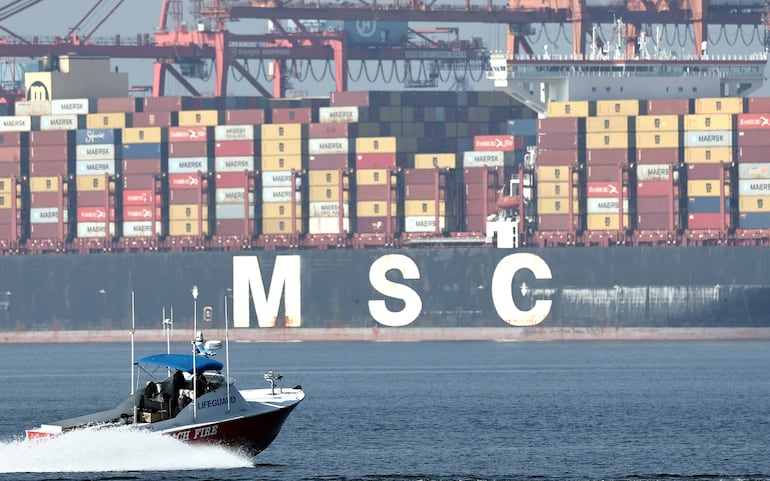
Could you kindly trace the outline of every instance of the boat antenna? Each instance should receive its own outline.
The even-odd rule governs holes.
[[[193,378],[193,419],[197,420],[197,368],[196,364],[197,350],[196,340],[194,336],[192,343],[192,356]],[[197,337],[197,300],[199,292],[197,285],[194,285],[191,291],[194,302],[194,330],[193,335]]]
[[[225,310],[225,339],[226,361],[226,386],[227,408],[227,412],[230,413],[230,387],[229,366],[229,362],[230,358],[229,353],[229,345],[228,326],[229,322],[228,315],[228,297],[229,296],[225,295],[225,302],[224,306]]]
[[[131,294],[131,310],[132,326],[130,331],[131,339],[131,393],[133,396],[135,387],[134,368],[135,351],[134,347],[135,345],[134,341],[135,327],[135,293],[132,289]]]

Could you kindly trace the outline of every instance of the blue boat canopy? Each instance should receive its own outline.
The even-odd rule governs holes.
[[[192,354],[156,354],[140,359],[134,363],[139,364],[153,365],[175,369],[189,373],[193,373],[193,359]],[[224,368],[222,363],[213,359],[201,356],[196,356],[195,360],[196,364],[196,371],[200,372],[207,371],[220,371]]]

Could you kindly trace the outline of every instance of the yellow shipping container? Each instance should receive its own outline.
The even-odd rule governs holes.
[[[202,217],[204,220],[208,219],[208,207],[204,205],[199,207],[197,204],[169,204],[169,220],[197,220],[200,212]]]
[[[297,234],[304,233],[302,226],[302,219],[296,219],[294,229],[292,229],[292,224],[291,219],[271,218],[262,218],[262,233],[268,235],[291,234]]]
[[[343,185],[347,185],[348,175],[341,175],[342,170],[309,170],[308,172],[309,180],[308,185],[312,187],[315,186],[339,186],[341,180]]]
[[[617,230],[621,229],[619,215],[617,214],[588,214],[586,217],[587,229],[592,231],[613,230]],[[623,216],[623,229],[627,229],[629,226],[629,217],[627,214]]]
[[[731,147],[689,147],[684,149],[684,154],[685,162],[689,164],[710,163],[728,163],[732,162],[733,156],[733,152]]]
[[[304,138],[305,128],[304,124],[263,124],[261,127],[261,136],[263,140],[300,140]]]
[[[636,148],[679,148],[679,131],[643,132],[636,131]]]
[[[592,133],[619,132],[628,132],[629,122],[629,117],[625,116],[604,116],[600,117],[588,117],[586,120],[586,133]]]
[[[618,115],[629,116],[634,116],[639,115],[640,109],[640,100],[596,100],[596,116],[603,116]]]
[[[547,117],[589,117],[589,101],[552,101],[547,103]]]
[[[721,195],[720,180],[718,179],[711,180],[687,180],[687,196],[698,197],[717,197]],[[725,186],[725,195],[729,195],[729,186]]]
[[[766,213],[770,212],[770,196],[739,196],[739,211],[747,213],[757,212]]]
[[[174,237],[187,236],[195,236],[208,235],[209,232],[208,227],[208,221],[206,220],[201,221],[193,220],[173,220],[169,222],[169,235]]]
[[[266,156],[275,155],[298,155],[303,153],[303,142],[299,140],[265,140],[263,139],[261,143],[262,154]]]
[[[107,187],[107,182],[104,175],[97,175],[93,176],[76,176],[76,182],[77,190],[81,192],[86,191],[104,191]]]
[[[739,97],[725,97],[723,98],[703,98],[695,99],[695,112],[698,114],[711,114],[715,113],[736,114],[743,113],[744,109],[744,99]]]
[[[340,194],[339,188],[336,186],[313,186],[311,185],[308,190],[309,202],[338,202]],[[348,191],[343,191],[342,194],[343,199],[346,203],[349,199],[349,195]]]
[[[261,171],[290,171],[293,169],[298,171],[302,170],[304,163],[302,154],[295,154],[293,155],[281,155],[263,156],[261,159]]]
[[[123,143],[128,144],[153,143],[162,143],[162,129],[159,127],[139,127],[137,128],[124,128],[122,132],[122,139]]]
[[[570,204],[567,198],[560,199],[558,198],[538,198],[537,203],[538,215],[559,214],[570,214]],[[574,199],[572,203],[572,213],[577,214],[579,210],[579,204],[577,199]]]
[[[536,166],[536,179],[538,182],[549,181],[570,181],[570,177],[571,167],[567,165],[562,166]]]
[[[536,184],[537,192],[537,198],[554,198],[565,199],[569,197],[569,191],[570,187],[569,182],[539,182]],[[577,197],[577,188],[573,188],[574,190],[573,194],[575,199]]]
[[[384,169],[356,169],[356,185],[386,185],[388,181],[389,170]],[[396,175],[391,175],[391,185],[395,185],[398,181]]]
[[[710,130],[727,131],[732,130],[733,126],[733,116],[729,114],[697,114],[693,115],[684,115],[684,130],[689,131],[706,131]]]
[[[48,177],[29,177],[30,192],[57,192],[59,189],[59,185],[61,181],[60,177],[54,176]]]
[[[659,116],[639,116],[635,118],[636,128],[635,126],[637,132],[668,131],[679,131],[679,115],[661,115]]]
[[[302,219],[302,208],[301,204],[297,204],[294,211],[292,211],[292,202],[284,203],[273,203],[267,202],[262,204],[262,218],[270,218],[291,219],[293,212],[297,219]]]
[[[389,215],[393,216],[397,215],[397,206],[396,202],[391,202],[390,212],[387,211],[387,201],[360,201],[356,203],[356,213],[358,217],[386,217]]]
[[[586,149],[628,149],[628,132],[610,132],[608,133],[586,133]]]
[[[215,110],[195,110],[191,111],[180,111],[178,114],[178,125],[183,127],[204,126],[216,126],[219,122],[219,111]]]
[[[405,216],[436,216],[436,200],[405,200]],[[441,200],[438,204],[439,214],[441,216],[446,216],[446,202]]]
[[[86,129],[122,129],[126,127],[126,113],[94,113],[86,115]]]
[[[356,140],[356,153],[360,154],[371,153],[397,153],[397,141],[396,137],[358,137]]]
[[[12,186],[13,182],[13,179],[9,177],[5,178],[0,178],[0,193],[11,193]]]
[[[0,194],[0,209],[8,209],[13,207],[13,202],[15,197],[16,196],[8,193],[3,193],[5,194]],[[21,208],[21,199],[17,199],[17,208]]]
[[[441,154],[415,154],[414,159],[414,166],[416,169],[433,168],[437,167],[440,168],[456,168],[456,155],[451,153],[443,153]]]

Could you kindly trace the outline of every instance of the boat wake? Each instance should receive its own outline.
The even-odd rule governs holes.
[[[169,436],[127,429],[73,431],[50,440],[40,441],[15,440],[0,442],[0,473],[21,473],[135,471],[163,471],[209,469],[233,469],[253,466],[252,458],[219,446],[186,444]]]

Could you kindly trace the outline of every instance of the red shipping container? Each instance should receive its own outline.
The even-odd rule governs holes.
[[[579,144],[579,137],[577,133],[573,134],[569,133],[545,133],[539,132],[537,136],[537,147],[545,149],[560,149],[564,150],[577,149]]]
[[[674,196],[674,187],[672,183],[668,181],[645,181],[637,183],[637,198],[638,200],[644,197],[653,196],[651,197],[660,196],[666,196],[670,195]]]
[[[366,106],[370,105],[370,94],[376,94],[376,92],[362,91],[343,91],[339,92],[332,92],[330,95],[330,106]]]
[[[152,205],[154,198],[155,197],[156,205],[161,205],[161,200],[160,196],[155,196],[153,189],[144,189],[140,190],[123,190],[123,206],[147,206]]]
[[[29,133],[29,140],[30,146],[58,146],[67,145],[68,142],[69,132],[62,130],[54,130],[50,131],[33,131]]]
[[[395,153],[370,153],[366,154],[358,154],[356,157],[355,167],[359,169],[380,169],[395,168],[397,165],[397,157]]]
[[[469,232],[480,232],[485,233],[486,229],[487,217],[482,215],[468,215],[465,219],[466,230]]]
[[[219,141],[215,143],[215,157],[248,156],[253,156],[255,152],[255,145],[253,141],[249,140],[243,141]]]
[[[20,215],[20,211],[15,211],[11,208],[4,208],[0,210],[0,225],[5,224],[9,224],[15,217],[18,222]]]
[[[149,159],[131,159],[123,161],[123,175],[142,174],[161,174],[161,159],[157,158],[151,158]]]
[[[639,164],[675,164],[679,163],[679,148],[638,148],[636,159]]]
[[[749,97],[748,100],[747,112],[752,113],[765,113],[770,112],[770,97]]]
[[[542,215],[538,216],[538,225],[537,230],[542,231],[573,231],[575,227],[574,226],[578,221],[578,216],[571,216],[568,214],[549,214],[547,215]],[[570,224],[570,217],[572,217],[572,224]]]
[[[66,175],[68,172],[68,162],[65,160],[57,160],[53,161],[38,161],[30,162],[30,176],[53,176]]]
[[[169,112],[182,110],[182,97],[178,96],[165,96],[163,97],[145,97],[143,101],[142,112]]]
[[[674,212],[673,202],[677,200],[666,196],[646,196],[637,198],[637,213],[657,213]]]
[[[201,142],[205,143],[208,139],[208,127],[168,127],[168,142],[171,144],[176,143],[181,144],[188,143]]]
[[[599,197],[618,198],[621,187],[618,182],[588,182],[586,192],[587,196],[592,197]],[[627,196],[628,192],[626,187],[622,187],[623,195]]]
[[[4,239],[13,240],[20,238],[20,228],[19,224],[13,225],[9,223],[0,224],[0,238]]]
[[[309,125],[308,130],[308,138],[346,138],[355,134],[350,132],[351,128],[356,126],[345,122],[336,122],[332,123],[314,123]]]
[[[465,195],[466,201],[486,200],[490,202],[496,201],[500,189],[498,187],[490,186],[486,186],[483,184],[465,184]]]
[[[30,205],[32,208],[39,207],[66,206],[68,201],[58,192],[32,192],[30,195]]]
[[[248,185],[253,183],[249,178],[249,174],[246,172],[221,172],[216,173],[215,182],[216,188],[244,188]]]
[[[720,178],[724,178],[724,173],[725,167],[721,164],[689,164],[687,167],[687,180],[719,180]]]
[[[297,123],[308,124],[314,121],[311,108],[277,108],[272,110],[272,118],[271,122],[275,124],[286,123]]]
[[[440,186],[446,186],[446,175],[441,175],[441,171],[437,169],[406,169],[403,171],[404,175],[404,183],[407,185],[435,185],[437,181]]]
[[[770,129],[770,113],[745,113],[737,115],[737,127],[739,131],[754,130],[766,130]]]
[[[738,159],[739,163],[743,162],[748,163],[763,163],[770,162],[770,154],[768,151],[767,147],[759,146],[744,146],[738,148]]]
[[[20,163],[8,162],[0,162],[0,177],[21,177],[21,167]]]
[[[17,146],[13,147],[8,146],[4,147],[0,147],[0,163],[16,163],[20,162],[21,158],[21,147]]]
[[[103,206],[79,206],[77,210],[77,222],[88,222],[113,221],[115,218],[115,212],[113,208],[109,208],[109,219],[107,219],[108,209]]]
[[[616,165],[621,164],[627,164],[629,158],[628,153],[628,149],[586,149],[586,162],[596,164],[612,164]]]
[[[123,174],[123,188],[129,190],[155,190],[156,178],[155,174],[139,173]]]
[[[463,170],[463,177],[465,185],[478,184],[485,184],[491,187],[498,188],[507,184],[511,174],[512,174],[516,171],[510,167],[501,167],[486,168],[467,168]]]
[[[102,206],[109,205],[114,208],[115,202],[114,197],[108,195],[108,191],[86,191],[82,192],[78,192],[76,196],[76,201],[78,206]]]
[[[763,146],[766,147],[770,146],[770,131],[756,130],[747,130],[738,132],[737,142],[739,147]]]
[[[552,117],[548,118],[537,119],[537,129],[538,133],[550,135],[563,133],[564,134],[577,134],[583,125],[584,121],[582,119],[575,117]]]
[[[388,194],[388,185],[361,185],[356,188],[356,197],[357,201],[386,201]],[[390,198],[394,203],[398,197],[396,192],[391,189],[390,194]]]
[[[21,132],[0,132],[0,147],[15,147],[21,145]]]
[[[543,149],[538,151],[536,161],[537,165],[547,166],[576,165],[579,163],[579,151],[576,149],[563,150],[555,149]]]
[[[67,236],[69,231],[67,224],[51,223],[30,223],[30,239],[51,239],[64,240]]]
[[[29,157],[31,162],[42,161],[57,161],[66,160],[68,157],[68,149],[67,145],[61,145],[57,146],[29,147]]]
[[[196,142],[192,141],[190,142],[183,142],[169,143],[168,150],[168,156],[171,157],[181,158],[188,157],[207,157],[208,155],[207,143],[203,142]]]
[[[137,104],[139,100],[135,97],[115,97],[113,98],[98,98],[96,101],[96,111],[99,113],[132,113],[137,111]]]
[[[683,115],[691,113],[691,101],[688,99],[652,99],[647,101],[647,106],[646,115]]]
[[[216,235],[225,236],[233,236],[250,235],[254,233],[254,219],[226,219],[224,220],[217,220],[216,225]]]
[[[505,151],[522,150],[526,148],[523,136],[505,135],[478,135],[474,137],[474,151]]]
[[[224,115],[224,125],[260,125],[265,123],[265,112],[261,109],[238,109],[236,110],[227,110]],[[257,129],[256,132],[259,133],[260,129]]]
[[[382,217],[358,217],[356,220],[356,233],[388,233],[388,219],[386,215]],[[400,226],[398,217],[391,216],[390,221],[390,232],[395,233],[399,232]]]
[[[350,158],[349,154],[323,154],[319,155],[313,155],[309,156],[308,167],[311,170],[332,170],[345,169],[350,166]]]
[[[181,189],[178,188],[169,190],[169,205],[190,204],[199,204],[203,199],[202,192],[198,189]]]
[[[687,221],[687,228],[693,230],[720,230],[727,227],[730,227],[729,220],[729,214],[711,213],[689,213]]]
[[[660,231],[661,230],[667,231],[677,227],[673,221],[671,212],[659,213],[661,212],[642,212],[640,211],[637,216],[637,221],[636,230]]]
[[[466,216],[475,215],[487,216],[497,211],[496,201],[497,197],[496,195],[488,199],[482,199],[466,198],[465,207],[465,212]]]
[[[182,173],[180,174],[168,174],[168,184],[170,189],[201,189],[201,176],[196,173]]]
[[[436,190],[435,186],[423,184],[411,185],[407,184],[404,189],[404,196],[406,200],[437,200],[446,200],[446,189],[442,189]]]
[[[155,211],[155,215],[153,218],[153,209],[149,206],[125,206],[123,209],[123,221],[144,221],[160,219],[161,217],[161,211],[160,207],[156,207]]]
[[[587,179],[588,182],[620,181],[622,177],[622,166],[618,165],[592,165],[586,165]]]
[[[177,112],[137,112],[132,115],[132,126],[137,128],[142,127],[170,127],[174,122]]]

